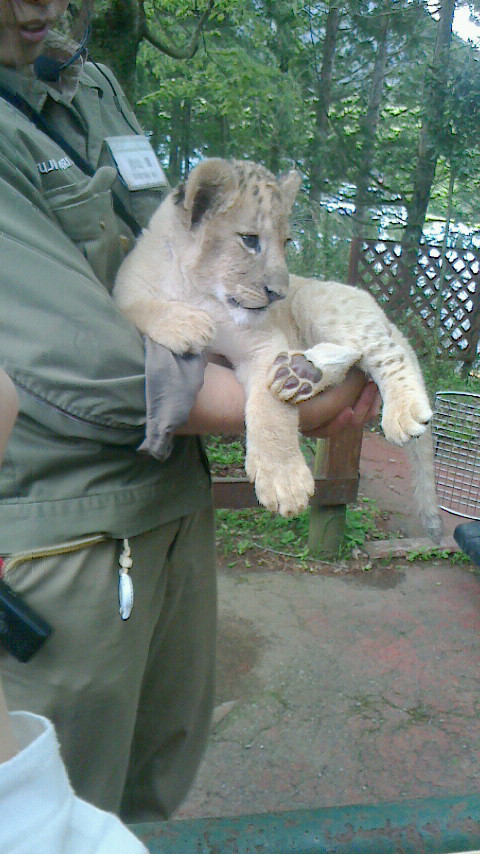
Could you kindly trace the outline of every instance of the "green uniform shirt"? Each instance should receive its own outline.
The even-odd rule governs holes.
[[[120,182],[104,138],[142,132],[109,70],[87,63],[68,92],[0,66],[0,86],[23,96],[96,170],[93,177],[86,176],[54,141],[11,104],[0,97],[0,362],[17,386],[21,409],[0,475],[0,555],[51,544],[98,531],[114,537],[130,537],[197,509],[210,501],[209,476],[198,438],[175,438],[172,452],[164,463],[136,451],[145,435],[145,385],[144,344],[140,335],[118,311],[109,294],[117,268],[133,242],[131,230],[112,210],[112,187],[143,226],[162,196],[160,191],[127,192]],[[167,399],[172,376],[167,357],[164,368],[164,394]]]

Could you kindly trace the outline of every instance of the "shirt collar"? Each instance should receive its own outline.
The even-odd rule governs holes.
[[[55,100],[64,103],[70,103],[77,91],[80,74],[85,60],[79,58],[70,66],[62,71],[59,82],[55,84],[47,83],[36,78],[32,66],[28,66],[20,70],[0,65],[0,85],[12,92],[21,96],[38,112],[40,112],[49,96]],[[64,62],[70,58],[78,47],[76,43],[62,34],[55,31],[50,31],[45,41],[44,55]]]

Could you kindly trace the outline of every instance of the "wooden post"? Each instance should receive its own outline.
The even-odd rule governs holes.
[[[348,427],[337,436],[324,440],[318,440],[317,444],[314,467],[314,475],[316,483],[316,493],[312,502],[310,520],[308,543],[310,552],[316,557],[332,558],[338,555],[344,536],[346,512],[346,504],[355,500],[358,492],[359,465],[362,437],[362,427]],[[324,503],[333,492],[338,503],[332,504]]]
[[[358,237],[353,237],[350,244],[349,262],[347,278],[347,283],[350,285],[357,285],[357,278],[359,262],[361,251],[362,239]]]

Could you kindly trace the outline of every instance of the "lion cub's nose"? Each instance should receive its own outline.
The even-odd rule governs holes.
[[[282,294],[270,289],[271,288],[265,287],[265,292],[267,296],[268,302],[270,304],[285,297],[285,294]]]

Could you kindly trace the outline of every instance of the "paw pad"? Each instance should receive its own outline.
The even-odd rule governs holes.
[[[278,355],[273,364],[271,384],[272,391],[282,399],[297,403],[312,397],[316,393],[314,387],[322,380],[322,371],[314,366],[302,353],[291,353],[283,352]]]

